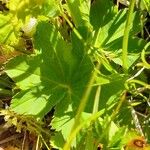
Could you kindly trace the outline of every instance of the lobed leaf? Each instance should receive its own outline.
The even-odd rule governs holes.
[[[40,22],[37,26],[37,31],[35,35],[35,46],[39,54],[31,57],[25,56],[15,58],[8,63],[6,67],[6,71],[9,76],[15,81],[17,85],[22,91],[16,95],[13,99],[11,106],[12,110],[13,110],[19,113],[37,115],[38,117],[42,117],[53,107],[57,104],[56,111],[55,115],[60,117],[64,116],[64,112],[68,109],[68,107],[73,105],[73,109],[76,109],[79,104],[83,91],[88,81],[93,67],[91,62],[86,53],[79,57],[72,50],[71,46],[66,43],[62,38],[54,26],[48,23],[44,22]],[[32,109],[38,102],[40,103],[38,109]],[[75,50],[78,51],[78,49]]]

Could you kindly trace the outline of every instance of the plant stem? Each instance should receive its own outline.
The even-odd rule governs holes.
[[[125,73],[127,74],[128,70],[128,62],[127,64],[128,60],[127,62],[128,49],[128,45],[129,33],[132,21],[132,16],[134,8],[135,2],[137,0],[130,0],[129,10],[128,11],[127,18],[124,31],[123,43],[122,48],[122,54],[123,68]]]
[[[70,147],[67,147],[71,145],[68,145],[70,143],[71,144],[72,141],[80,130],[87,124],[91,123],[95,120],[99,118],[104,112],[106,110],[100,110],[100,111],[95,113],[90,117],[86,120],[77,126],[74,131],[71,132],[70,137],[64,147],[63,150],[69,150]]]
[[[145,46],[141,53],[141,58],[143,62],[144,68],[145,66],[148,70],[150,68],[150,64],[146,61],[145,56],[145,52],[150,46],[150,42],[148,42]]]
[[[101,134],[100,139],[100,140],[104,138],[103,137],[107,134],[106,133],[109,129],[111,123],[115,118],[119,111],[120,111],[121,107],[126,99],[126,91],[124,90],[121,95],[119,103],[114,111],[110,117],[110,119],[106,124],[106,126],[104,132]]]
[[[127,82],[130,83],[135,83],[143,86],[147,89],[150,89],[150,85],[142,81],[134,79],[131,80]]]
[[[76,28],[75,28],[66,15],[62,12],[62,15],[70,27],[78,38],[79,39],[84,42],[85,42],[83,38]]]
[[[72,30],[78,38],[79,39],[85,44],[86,43],[81,35],[71,22],[67,16],[64,12],[64,11],[61,4],[59,4],[59,6],[61,14],[64,18]]]
[[[114,111],[111,116],[111,121],[115,119],[115,117],[119,111],[123,103],[126,99],[126,91],[123,91],[122,95],[121,95],[119,103]]]
[[[92,86],[95,80],[95,77],[97,73],[94,69],[94,71],[91,76],[90,80],[84,93],[82,99],[81,97],[81,101],[75,117],[75,121],[70,133],[69,137],[65,145],[64,146],[63,150],[69,150],[70,148],[70,147],[72,140],[76,135],[73,135],[73,137],[72,137],[72,133],[76,130],[81,123],[80,122],[81,115],[84,110],[86,105],[92,89],[94,87]],[[98,64],[96,68],[98,69],[100,66],[100,64]]]

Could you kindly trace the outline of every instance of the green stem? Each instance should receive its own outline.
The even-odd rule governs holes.
[[[145,52],[148,48],[150,45],[150,41],[149,44],[148,42],[142,51],[141,56],[141,58],[143,62],[144,67],[148,68],[149,69],[150,68],[150,64],[148,63],[147,62],[145,58]]]
[[[128,69],[128,64],[127,62],[128,58],[127,60],[128,50],[128,45],[129,33],[132,21],[132,17],[135,3],[136,0],[130,0],[130,4],[127,16],[127,18],[124,31],[123,43],[122,50],[122,54],[123,68],[125,73],[127,73]]]
[[[59,4],[59,6],[61,14],[64,18],[72,30],[78,38],[80,40],[85,44],[86,43],[81,35],[71,22],[67,16],[64,12],[64,11],[61,4]]]
[[[103,139],[103,138],[108,130],[112,121],[113,121],[121,108],[122,105],[126,99],[126,91],[123,91],[121,96],[120,99],[119,103],[114,111],[111,116],[109,121],[106,123],[106,127],[104,132],[101,134],[100,139],[100,140]]]
[[[74,130],[76,130],[80,124],[80,121],[81,115],[84,110],[86,105],[92,89],[94,87],[92,86],[95,80],[95,77],[97,73],[94,69],[94,72],[93,72],[90,80],[87,86],[87,88],[84,93],[82,99],[81,97],[81,101],[79,107],[77,111],[77,113],[75,117],[75,121],[70,133],[69,137],[65,145],[64,146],[63,150],[69,150],[70,148],[70,147],[73,137],[75,137],[75,136],[74,134],[72,138],[72,132],[73,134]],[[99,63],[96,68],[98,69],[100,65]]]
[[[71,132],[70,137],[64,147],[63,150],[69,150],[70,147],[68,147],[69,145],[68,146],[69,142],[71,144],[72,141],[79,131],[87,124],[92,123],[92,121],[93,121],[100,117],[104,112],[104,110],[102,110],[98,112],[93,114],[92,116],[77,126],[77,128],[75,128],[75,130]]]
[[[128,83],[136,83],[143,86],[148,89],[150,89],[150,85],[146,83],[139,80],[133,79],[127,82]]]
[[[85,42],[83,38],[76,28],[75,28],[68,18],[63,12],[62,15],[69,25],[70,27],[78,38],[79,39],[84,42]]]
[[[117,107],[113,113],[112,113],[111,117],[111,121],[114,120],[115,117],[119,111],[123,103],[126,99],[126,91],[123,91],[123,92],[118,105],[117,106]]]

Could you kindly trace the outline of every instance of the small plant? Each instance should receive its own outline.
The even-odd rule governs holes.
[[[134,0],[127,1],[124,9],[117,8],[120,6],[119,1],[115,2],[111,0],[68,0],[64,1],[50,0],[35,0],[31,1],[27,0],[13,0],[5,1],[1,0],[0,5],[0,58],[3,58],[3,74],[9,77],[8,84],[2,86],[1,91],[7,91],[11,95],[11,99],[9,108],[0,111],[5,120],[15,126],[21,131],[23,129],[34,132],[45,145],[47,149],[53,148],[67,150],[79,150],[83,149],[88,150],[104,149],[129,150],[142,149],[146,150],[150,149],[148,143],[150,138],[149,129],[149,114],[150,105],[149,94],[150,90],[149,79],[150,72],[149,55],[150,42],[148,36],[144,38],[149,32],[146,25],[148,18],[150,7],[150,1],[144,0],[138,3]],[[6,86],[10,85],[10,81],[13,86],[9,90]],[[45,129],[43,125],[51,127]],[[45,121],[50,119],[49,124]]]

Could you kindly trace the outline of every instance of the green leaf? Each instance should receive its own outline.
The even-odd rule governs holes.
[[[90,2],[89,1],[79,0],[67,0],[67,4],[71,15],[74,22],[77,27],[81,26],[85,26],[89,27],[90,26],[89,19],[89,18]]]
[[[10,45],[14,43],[15,43],[16,39],[16,38],[13,22],[14,24],[13,20],[14,21],[11,14],[4,16],[6,15],[0,14],[0,44],[5,44],[3,43],[7,44],[11,44]]]
[[[99,85],[110,84],[111,82],[112,86],[114,82],[116,85],[116,82],[121,81],[122,83],[123,79],[125,82],[125,78],[124,75],[115,73],[110,75],[105,75],[101,73],[99,74],[95,77],[97,79],[95,79],[97,84]]]
[[[115,13],[114,12],[114,7],[112,1],[108,0],[102,1],[104,0],[96,0],[92,6],[91,5],[90,12],[90,21],[94,28],[94,30],[98,30],[99,28],[104,26],[109,22],[111,21]]]
[[[74,119],[73,110],[71,111],[69,113],[69,111],[65,114],[63,115],[65,116],[58,117],[55,115],[54,119],[53,119],[51,124],[52,124],[53,129],[57,130],[56,131],[56,135],[55,133],[54,140],[58,135],[59,137],[59,139],[64,142],[61,144],[63,145],[62,148],[64,146],[65,142],[68,138],[69,135],[71,131],[71,129],[74,123]],[[72,143],[72,147],[76,147],[76,139],[74,139]],[[56,143],[55,141],[55,146],[59,147],[59,143]],[[61,133],[61,134],[59,133],[60,131]]]
[[[52,1],[46,0],[47,1],[39,0],[28,1],[24,0],[10,0],[7,4],[9,9],[9,13],[7,14],[1,14],[0,12],[0,43],[2,44],[6,44],[12,46],[16,46],[19,41],[20,35],[20,31],[22,27],[22,25],[28,23],[30,17],[31,18],[40,18],[41,15],[44,15],[50,17],[54,17],[58,15],[59,15],[59,11],[58,6],[55,0],[50,0]],[[19,49],[21,49],[20,46]]]
[[[93,127],[93,135],[95,139],[95,141],[97,144],[98,145],[99,143],[102,144],[104,149],[113,149],[120,150],[120,147],[122,147],[122,143],[121,143],[122,141],[121,136],[124,136],[121,134],[125,134],[125,132],[126,128],[124,127],[120,128],[112,121],[110,121],[110,117],[106,115],[104,118],[105,119],[99,119],[94,122]],[[109,123],[109,128],[108,126]]]
[[[58,2],[55,0],[48,0],[44,2],[43,6],[43,10],[40,11],[43,13],[45,13],[43,14],[49,17],[55,17],[59,15],[60,13],[59,7],[58,6]]]
[[[112,20],[109,21],[106,25],[99,29],[97,36],[97,41],[95,46],[98,47],[100,47],[107,50],[117,50],[122,49],[122,41],[124,33],[124,28],[126,20],[127,9],[125,9],[120,11],[119,11]],[[138,12],[135,12],[133,16],[133,22],[131,26],[131,29],[129,43],[129,51],[135,51],[136,49],[140,50],[141,49],[137,46],[141,45],[139,43],[140,41],[133,37],[140,31],[140,23],[139,25],[140,16]],[[144,41],[144,43],[141,47],[146,43]],[[133,45],[134,42],[134,47]],[[132,39],[131,37],[132,35]]]
[[[128,57],[128,63],[127,63],[129,68],[130,67],[136,62],[136,59],[137,61],[140,56],[140,54],[133,53],[129,53],[127,59]],[[117,57],[112,59],[112,61],[116,63],[117,64],[122,66],[122,57],[120,56]]]
[[[63,144],[64,146],[65,141],[61,132],[56,132],[54,137],[53,135],[51,138],[51,145],[52,147],[57,149],[62,150]]]
[[[50,0],[34,0],[30,1],[22,0],[10,0],[8,4],[8,8],[9,8],[11,13],[17,15],[17,18],[20,19],[24,20],[26,17],[27,16],[38,17],[36,16],[43,15],[51,17],[54,17],[58,15],[59,14],[59,10],[57,2],[54,0],[48,1]]]
[[[129,35],[128,51],[131,55],[132,52],[134,56],[136,52],[136,54],[139,54],[146,44],[146,41],[142,39],[136,37],[130,36]],[[123,43],[122,39],[123,40],[120,36],[120,38],[117,38],[113,41],[105,45],[104,46],[105,49],[108,50],[114,51],[118,50],[122,48],[122,41]]]
[[[122,91],[123,90],[125,89],[124,84],[126,80],[126,77],[121,77],[121,76],[119,77],[118,75],[118,79],[116,79],[117,75],[116,78],[114,74],[114,79],[111,79],[111,82],[107,84],[102,85],[101,89],[100,102],[99,106],[99,110],[105,109],[106,113],[110,113],[111,114],[115,105],[117,105],[117,104],[120,99],[120,95]]]
[[[110,140],[109,145],[109,147],[114,148],[120,150],[123,145],[122,146],[122,141],[124,136],[127,129],[127,127],[122,127],[118,128],[118,129],[115,133]],[[113,128],[112,129],[113,131]]]
[[[143,0],[138,2],[138,7],[142,10],[147,10],[147,11],[150,15],[150,0]]]
[[[91,150],[95,150],[97,148],[97,144],[95,147],[95,140],[92,128],[91,124],[90,126],[83,128],[80,132],[77,137],[77,145],[76,150],[82,150],[80,149]]]
[[[64,113],[63,113],[64,115],[60,114],[63,116],[58,116],[58,114],[55,114],[55,116],[53,120],[52,121],[52,126],[55,130],[59,132],[61,129],[61,131],[63,135],[63,139],[60,139],[63,140],[64,138],[65,142],[67,140],[70,133],[73,125],[74,125],[74,116],[76,112],[74,111],[76,110],[71,109],[71,105],[69,106],[70,108]],[[77,136],[78,137],[75,137],[71,145],[71,146],[77,148],[75,149],[80,149],[81,147],[85,147],[86,145],[85,140],[89,140],[89,139],[85,137],[87,136],[83,137],[80,135],[84,135],[88,133],[84,131],[88,130],[87,129],[87,125],[89,128],[90,124],[86,124],[86,127],[81,130]],[[87,120],[91,115],[91,113],[83,112],[82,115],[81,120],[82,122],[87,121]],[[64,105],[60,102],[62,107],[64,107]],[[58,136],[57,132],[56,135],[57,136]],[[56,145],[56,146],[60,146],[58,145],[60,144]],[[62,138],[61,135],[60,138]],[[85,141],[84,142],[84,143],[81,142]],[[65,143],[66,142],[62,143],[65,144]]]
[[[88,129],[87,132],[85,143],[86,146],[85,147],[86,150],[95,150],[94,142],[94,138],[92,129]]]
[[[39,86],[31,88],[27,90],[24,90],[20,92],[16,95],[14,96],[12,101],[11,102],[11,107],[10,105],[11,110],[12,110],[18,113],[18,114],[22,114],[26,115],[28,114],[33,115],[36,117],[42,118],[47,112],[51,110],[53,106],[57,104],[65,95],[65,93],[66,91],[60,88],[56,88],[56,90],[50,90],[43,87],[39,85]],[[48,88],[50,88],[49,86]]]
[[[50,111],[51,108],[57,104],[56,111],[55,115],[60,117],[65,116],[64,112],[68,109],[69,105],[73,110],[78,107],[83,91],[89,79],[93,67],[91,62],[87,55],[85,54],[79,57],[72,49],[70,45],[64,41],[54,26],[46,22],[40,22],[37,26],[37,31],[34,39],[35,43],[34,44],[38,54],[34,56],[23,56],[17,57],[12,60],[7,64],[6,69],[7,74],[15,81],[17,85],[22,91],[16,95],[13,99],[11,106],[12,110],[19,113],[36,115],[38,117],[42,118],[46,113]],[[35,105],[38,106],[38,110],[33,108]],[[78,51],[78,49],[75,50]]]

